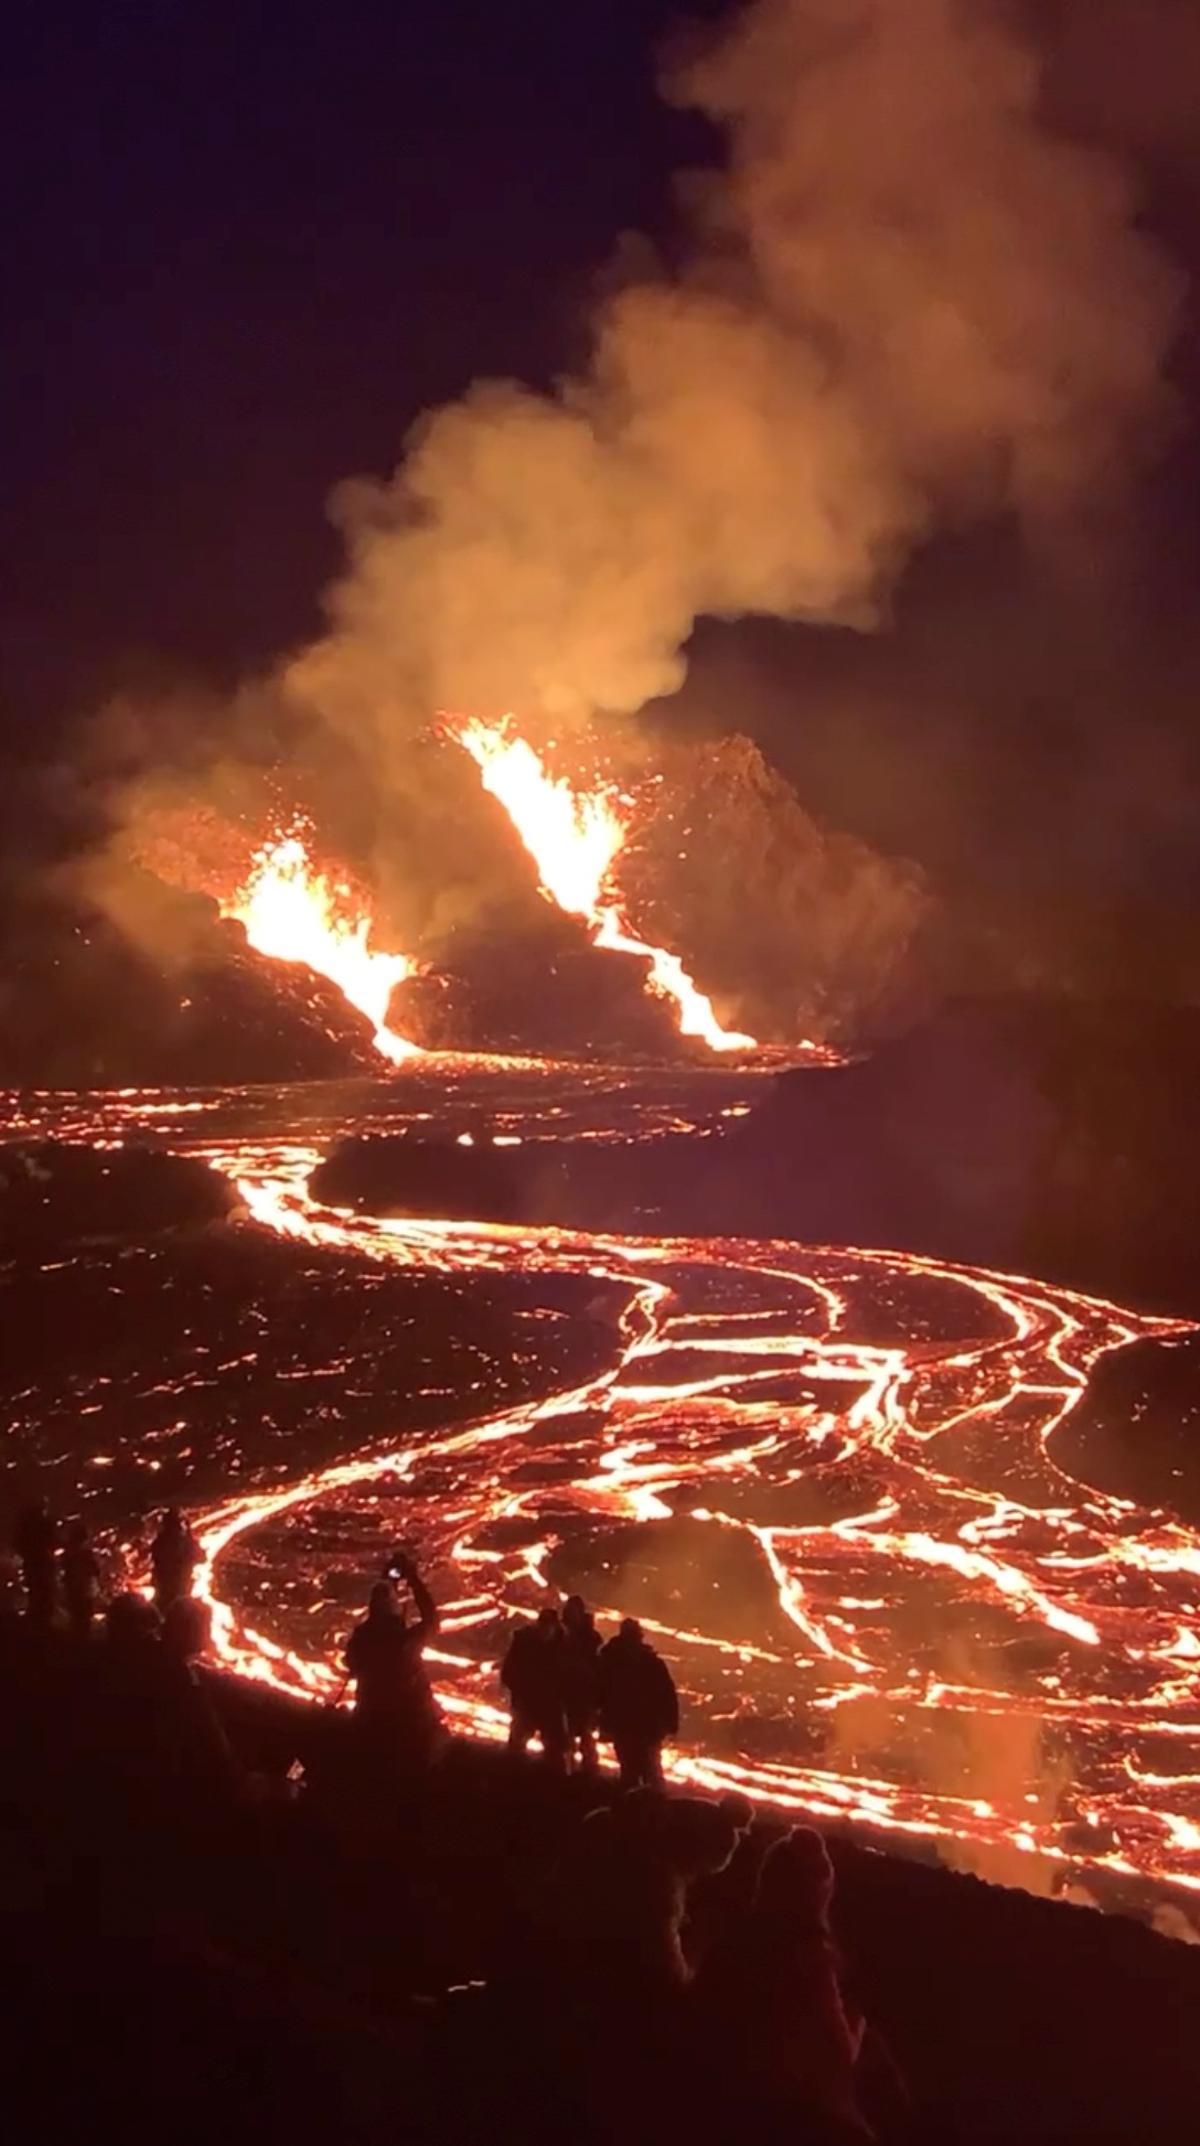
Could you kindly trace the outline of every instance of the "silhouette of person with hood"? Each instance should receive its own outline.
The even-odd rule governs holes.
[[[715,1807],[719,1817],[732,1834],[732,1848],[727,1858],[719,1864],[711,1862],[696,1873],[696,1881],[689,1888],[684,1939],[686,1955],[693,1971],[718,1939],[751,1905],[764,1850],[754,1831],[754,1807],[749,1798],[737,1791],[727,1791],[720,1796]]]
[[[172,1506],[164,1513],[151,1546],[150,1557],[156,1606],[163,1615],[172,1602],[191,1593],[195,1568],[200,1560],[200,1549],[189,1522],[178,1507]]]
[[[189,1595],[177,1597],[163,1617],[159,1644],[169,1666],[164,1674],[164,1684],[170,1692],[174,1714],[175,1754],[178,1769],[205,1790],[227,1799],[242,1794],[249,1779],[238,1761],[221,1722],[209,1690],[196,1666],[211,1641],[211,1617],[207,1604]]]
[[[709,1803],[641,1788],[592,1813],[570,1834],[537,1909],[531,1975],[523,2008],[552,2009],[555,2052],[566,2076],[581,2089],[584,2105],[602,2118],[595,2136],[626,2141],[660,2139],[681,2127],[680,2093],[689,2076],[689,1974],[681,1943],[681,1926],[690,1887],[697,1878],[722,1868],[736,1847],[738,1832],[725,1811]]]
[[[201,1608],[179,1598],[167,1614],[173,1641],[165,1643],[166,1626],[148,1601],[133,1592],[118,1595],[106,1610],[104,1640],[98,1654],[91,1761],[101,1806],[119,1824],[133,1819],[198,1836],[217,1824],[241,1790],[242,1774],[208,1695],[191,1671],[192,1646],[179,1644],[190,1611]]]
[[[577,1751],[582,1770],[589,1774],[598,1770],[596,1738],[599,1714],[599,1658],[602,1642],[594,1621],[581,1596],[574,1594],[567,1597],[562,1610],[564,1687],[568,1756],[568,1763],[573,1763]]]
[[[565,1634],[556,1608],[545,1606],[531,1624],[523,1624],[512,1638],[501,1666],[501,1680],[510,1697],[511,1721],[508,1744],[511,1751],[524,1754],[532,1736],[540,1736],[546,1765],[555,1772],[567,1771],[567,1683]]]
[[[100,1569],[86,1521],[76,1518],[67,1527],[60,1558],[64,1601],[70,1630],[77,1639],[85,1640],[89,1637],[99,1601]]]
[[[714,1803],[702,1798],[665,1794],[653,1787],[638,1787],[626,1795],[613,1807],[608,1835],[612,1859],[603,1881],[605,1899],[593,1905],[599,1928],[623,1927],[627,1944],[624,1978],[629,1979],[634,1956],[639,1954],[663,1984],[681,1987],[691,1979],[682,1941],[683,1918],[694,1886],[726,1870],[741,1838],[731,1798]],[[598,1843],[604,1836],[596,1829],[590,1838]]]
[[[18,1518],[14,1532],[14,1547],[20,1561],[29,1619],[33,1623],[47,1628],[53,1622],[57,1597],[56,1555],[58,1546],[58,1525],[50,1511],[48,1502],[43,1496],[26,1508]]]
[[[601,1729],[613,1746],[617,1758],[622,1788],[657,1786],[662,1783],[662,1743],[677,1732],[679,1724],[678,1694],[667,1665],[645,1639],[637,1620],[625,1618],[616,1636],[603,1646],[598,1659]]]
[[[748,2130],[787,2121],[805,2125],[804,2137],[871,2137],[857,2100],[854,2072],[863,2034],[863,2019],[845,2005],[839,1981],[839,1960],[828,1920],[835,1876],[822,1838],[812,1829],[797,1828],[775,1843],[762,1859],[752,1904],[700,1962],[693,1989],[699,2046],[714,2068],[713,2091],[719,2105],[738,2111]]]
[[[422,1766],[432,1758],[442,1737],[442,1721],[423,1658],[424,1643],[438,1630],[438,1610],[413,1558],[400,1551],[388,1566],[388,1576],[372,1587],[367,1616],[351,1632],[344,1655],[348,1676],[355,1685],[355,1716],[361,1733],[382,1755],[410,1766]],[[397,1600],[396,1586],[402,1582],[408,1585],[417,1614],[410,1620]]]

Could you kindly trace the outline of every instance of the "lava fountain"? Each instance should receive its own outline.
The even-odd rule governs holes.
[[[346,999],[372,1023],[374,1047],[394,1065],[421,1054],[420,1048],[388,1026],[387,1014],[393,988],[415,972],[416,964],[406,956],[371,949],[371,922],[349,884],[329,877],[312,863],[304,836],[296,830],[270,838],[255,854],[247,877],[232,896],[220,902],[221,914],[240,923],[252,948],[270,958],[304,964],[336,985]]]
[[[532,745],[514,734],[510,721],[489,724],[477,718],[452,726],[452,733],[477,763],[485,789],[501,804],[536,865],[542,892],[566,912],[583,919],[597,948],[634,955],[648,964],[647,990],[671,1003],[682,1035],[702,1040],[715,1053],[756,1049],[756,1038],[723,1027],[708,997],[698,989],[677,956],[636,936],[613,881],[613,867],[628,834],[630,800],[612,785],[600,783],[587,790],[576,790],[566,777],[552,775]]]

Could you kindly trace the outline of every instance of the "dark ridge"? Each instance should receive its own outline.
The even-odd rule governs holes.
[[[1200,1246],[1193,1221],[1200,1201],[1200,1150],[1194,1138],[1195,1097],[1200,1087],[1200,1009],[1159,1007],[1127,997],[1095,1002],[1024,997],[962,1001],[866,1060],[815,1075],[781,1077],[765,1110],[733,1138],[752,1178],[755,1157],[771,1157],[778,1182],[789,1187],[788,1226],[809,1239],[893,1246],[1036,1275],[1153,1309],[1189,1314],[1200,1309]]]
[[[1192,1528],[1200,1526],[1200,1334],[1187,1333],[1172,1340],[1141,1343],[1105,1358],[1093,1370],[1083,1402],[1062,1422],[1051,1443],[1052,1457],[1074,1475],[1101,1490],[1151,1508],[1166,1509]]]
[[[313,1180],[320,1196],[370,1211],[456,1216],[654,1234],[776,1236],[805,1242],[872,1245],[1034,1275],[1151,1310],[1200,1313],[1200,1154],[1191,1125],[1200,1081],[1200,1012],[1027,999],[962,1002],[861,1061],[780,1075],[748,1117],[636,1143],[540,1140],[496,1151],[486,1111],[480,1111],[471,1147],[404,1137],[343,1140]]]
[[[329,1158],[313,1173],[312,1188],[318,1199],[370,1212],[509,1222],[529,1220],[517,1169],[489,1143],[478,1147],[447,1140],[421,1140],[399,1135],[355,1138],[336,1143]]]
[[[311,1182],[318,1199],[368,1212],[600,1230],[678,1227],[695,1212],[689,1188],[697,1169],[695,1135],[675,1135],[639,1142],[524,1140],[519,1147],[496,1148],[483,1113],[469,1143],[404,1135],[355,1136],[336,1142]]]
[[[147,1148],[105,1150],[65,1143],[45,1142],[0,1146],[0,1249],[9,1254],[82,1239],[122,1236],[145,1237],[162,1231],[221,1220],[234,1210],[238,1200],[229,1182],[202,1162]]]
[[[153,950],[135,942],[97,909],[41,899],[4,915],[0,938],[0,1085],[73,1088],[270,1082],[330,1078],[385,1070],[367,1022],[332,985],[302,965],[269,960],[251,951],[238,924],[221,922],[214,904],[201,898],[176,897],[170,913],[170,936]]]
[[[399,1031],[429,1049],[686,1062],[708,1056],[704,1048],[681,1039],[669,1008],[645,991],[646,963],[638,958],[594,948],[581,922],[541,902],[515,916],[457,928],[432,950],[429,969],[404,980],[393,993],[388,1017]]]

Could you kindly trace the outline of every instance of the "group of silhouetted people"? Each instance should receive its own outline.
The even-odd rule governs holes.
[[[662,1745],[678,1731],[679,1702],[668,1667],[632,1618],[605,1641],[580,1595],[526,1617],[510,1640],[500,1670],[511,1704],[510,1748],[523,1754],[536,1739],[546,1773],[596,1780],[595,1809],[565,1795],[543,1847],[543,1878],[528,1898],[523,1937],[499,1963],[489,1987],[503,2035],[521,2055],[535,2138],[557,2107],[570,2111],[555,2135],[651,2140],[685,2108],[694,2137],[848,2141],[886,2132],[904,2096],[889,2059],[850,1994],[829,1923],[834,1873],[822,1839],[804,1828],[766,1844],[744,1796],[709,1803],[663,1791]],[[148,1549],[149,1592],[120,1592],[100,1615],[101,1565],[83,1522],[60,1527],[44,1502],[23,1512],[15,1530],[35,1659],[44,1630],[72,1664],[57,1717],[77,1780],[86,1781],[90,1837],[116,1855],[118,1898],[169,1866],[204,1904],[224,1885],[240,1902],[257,1863],[280,1852],[279,1810],[293,1795],[283,1774],[259,1775],[234,1750],[215,1688],[196,1668],[208,1638],[207,1611],[191,1592],[200,1552],[188,1520],[174,1508],[163,1515]],[[396,1550],[345,1645],[346,1683],[355,1686],[353,1722],[337,1734],[351,1783],[350,1804],[311,1785],[288,1827],[308,1809],[356,1821],[355,1851],[391,1855],[443,1796],[423,1789],[448,1739],[423,1656],[439,1612],[414,1556]],[[621,1778],[616,1800],[599,1780],[599,1740],[611,1743]],[[386,1816],[381,1831],[363,1833],[358,1817],[373,1810]]]
[[[596,1771],[598,1735],[612,1744],[623,1787],[653,1786],[662,1782],[662,1744],[679,1730],[678,1696],[669,1669],[633,1618],[623,1620],[616,1635],[604,1643],[582,1597],[569,1595],[561,1611],[546,1605],[514,1634],[501,1664],[501,1677],[511,1705],[510,1749],[523,1754],[536,1736],[546,1764],[554,1772]]]
[[[119,1586],[107,1601],[102,1561],[84,1520],[61,1523],[43,1498],[20,1512],[12,1535],[25,1599],[24,1640],[20,1620],[6,1619],[5,1664],[18,1694],[50,1746],[60,1749],[59,1776],[86,1786],[73,1817],[87,1840],[117,1858],[132,1844],[136,1860],[145,1863],[152,1839],[198,1841],[216,1834],[252,1779],[233,1752],[207,1679],[198,1666],[209,1642],[208,1608],[191,1592],[200,1552],[193,1529],[176,1507],[161,1515],[148,1546],[145,1591]]]
[[[612,1744],[623,1789],[662,1784],[662,1744],[679,1730],[678,1695],[668,1667],[632,1618],[623,1620],[615,1636],[604,1642],[581,1596],[571,1595],[560,1610],[548,1605],[517,1628],[503,1657],[500,1674],[511,1707],[509,1750],[522,1755],[536,1738],[546,1767],[557,1774],[597,1772],[599,1736]],[[396,1768],[420,1767],[436,1755],[445,1732],[423,1657],[424,1644],[438,1629],[438,1611],[414,1558],[398,1550],[373,1588],[366,1617],[353,1629],[343,1653],[348,1681],[355,1685],[355,1717],[361,1743]],[[400,1589],[408,1589],[415,1614],[408,1614]]]
[[[851,2140],[875,2135],[866,2109],[879,2090],[881,2044],[868,2042],[863,2016],[848,1993],[830,1924],[834,1872],[820,1835],[800,1827],[765,1849],[751,1834],[752,1806],[735,1794],[714,1805],[663,1793],[662,1747],[679,1730],[678,1696],[669,1668],[631,1617],[605,1642],[580,1595],[523,1620],[506,1649],[500,1671],[511,1707],[510,1750],[523,1755],[536,1739],[550,1773],[597,1775],[599,1738],[613,1745],[623,1796],[585,1818],[555,1871],[507,1992],[522,2019],[557,2018],[553,2048],[538,2034],[527,2048],[537,2075],[528,2089],[543,2121],[555,2101],[544,2074],[551,2063],[592,2108],[623,2093],[629,2106],[616,2131],[629,2138],[654,2134],[656,2108],[667,2119],[678,2101],[681,2064],[703,2136]],[[356,1686],[356,1722],[367,1745],[402,1768],[424,1767],[443,1733],[421,1652],[437,1626],[437,1610],[413,1558],[397,1552],[344,1650],[347,1673]],[[903,2090],[883,2050],[884,2100],[890,2111],[903,2103]]]
[[[582,1597],[574,1594],[559,1609],[548,1605],[516,1629],[499,1671],[511,1705],[510,1749],[522,1755],[536,1738],[548,1770],[597,1772],[599,1737],[612,1744],[623,1789],[659,1785],[662,1779],[662,1747],[679,1729],[678,1694],[669,1670],[634,1618],[623,1619],[615,1636],[604,1642]],[[367,1614],[350,1634],[344,1654],[347,1683],[355,1686],[355,1717],[361,1744],[393,1767],[421,1767],[437,1755],[445,1730],[423,1657],[425,1644],[438,1629],[438,1610],[414,1558],[401,1548],[372,1588]],[[13,1535],[31,1626],[48,1629],[62,1618],[72,1635],[87,1638],[101,1605],[103,1571],[86,1523],[76,1518],[63,1527],[42,1498],[21,1511]],[[161,1620],[190,1597],[201,1552],[191,1525],[178,1507],[164,1511],[148,1548],[153,1609]],[[408,1615],[400,1590],[407,1588],[415,1613]]]
[[[834,1869],[820,1835],[800,1827],[769,1843],[756,1829],[749,1799],[732,1793],[714,1802],[639,1787],[592,1811],[568,1836],[498,1993],[518,2019],[554,2017],[555,2040],[537,2047],[534,2081],[516,2079],[536,2107],[543,2089],[564,2135],[571,2135],[581,2109],[613,2116],[601,2136],[652,2141],[670,2127],[704,2140],[853,2141],[897,2129],[906,2103],[900,2076],[853,1996],[831,1927]]]
[[[12,1544],[19,1562],[29,1621],[36,1627],[48,1629],[62,1616],[72,1635],[87,1638],[102,1604],[103,1578],[101,1565],[86,1521],[76,1517],[62,1526],[44,1497],[23,1508],[15,1524]],[[190,1596],[200,1552],[191,1524],[176,1506],[163,1512],[149,1549],[154,1602],[161,1615],[179,1598]]]

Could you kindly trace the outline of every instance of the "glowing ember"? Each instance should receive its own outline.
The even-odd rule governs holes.
[[[394,1065],[419,1054],[419,1047],[397,1034],[386,1022],[392,989],[414,972],[415,964],[403,955],[373,951],[368,944],[371,926],[348,885],[333,881],[312,864],[304,839],[296,832],[269,841],[256,853],[247,879],[231,898],[221,903],[222,914],[240,922],[253,949],[271,958],[304,964],[336,985],[348,1001],[373,1024],[375,1048]]]
[[[578,792],[565,777],[551,775],[529,742],[513,735],[509,723],[489,724],[474,718],[456,728],[455,735],[479,766],[484,787],[503,807],[536,864],[542,890],[564,910],[585,920],[597,947],[634,955],[649,963],[647,989],[672,1003],[682,1035],[702,1039],[714,1052],[755,1049],[757,1039],[722,1027],[707,996],[698,990],[676,956],[635,936],[612,880],[612,868],[628,834],[629,801],[609,784]]]

